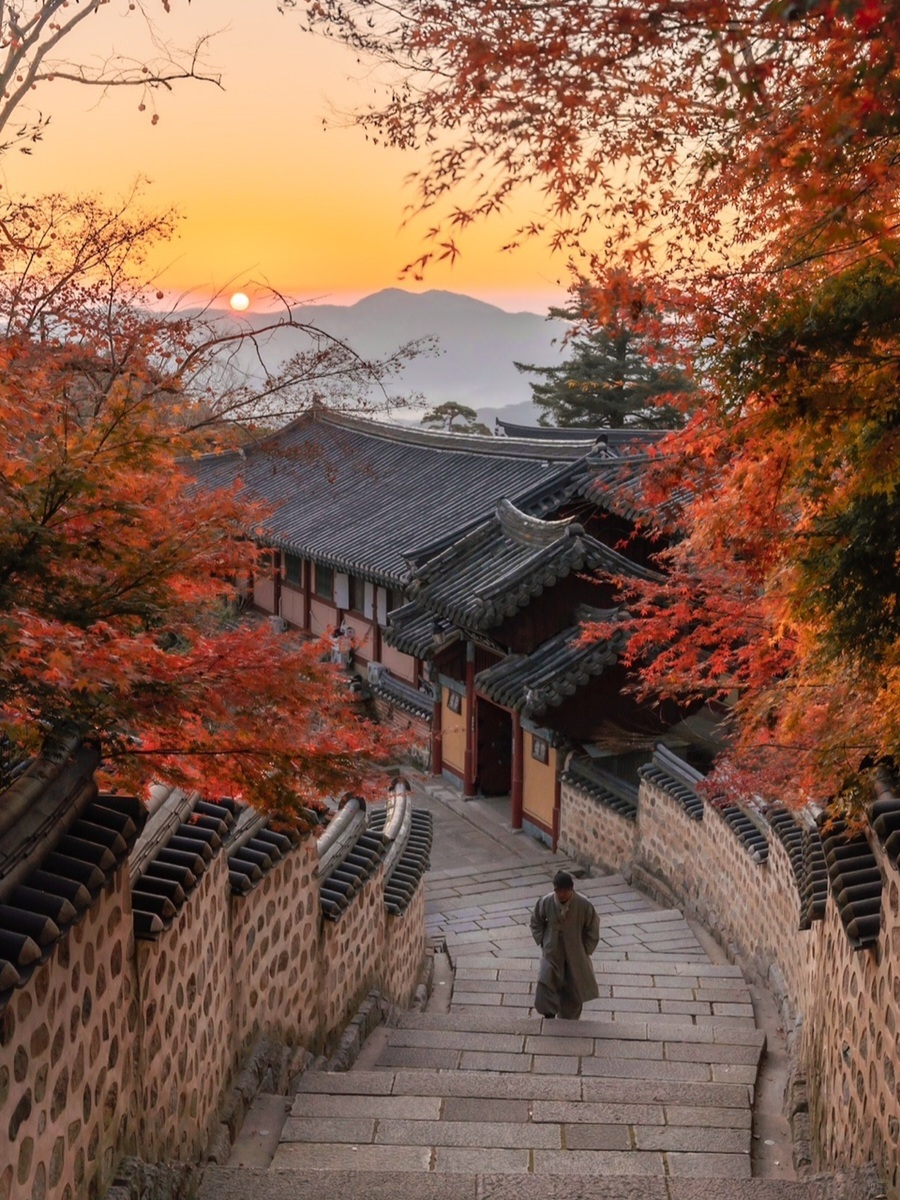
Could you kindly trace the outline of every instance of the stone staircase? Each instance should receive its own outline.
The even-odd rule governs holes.
[[[303,1076],[267,1168],[208,1167],[200,1200],[250,1200],[436,1197],[446,1200],[503,1200],[507,1197],[614,1200],[833,1200],[858,1194],[836,1180],[793,1180],[789,1144],[754,1151],[753,1100],[766,1039],[755,1023],[750,995],[737,967],[711,960],[680,913],[660,908],[614,875],[580,880],[578,886],[600,912],[602,940],[593,958],[601,994],[578,1022],[544,1020],[531,1009],[537,954],[527,926],[531,907],[562,863],[549,858],[539,863],[501,862],[487,869],[451,868],[428,875],[429,934],[446,950],[454,970],[451,1003],[437,990],[428,1011],[403,1013],[372,1036],[353,1069],[343,1074],[311,1071]]]

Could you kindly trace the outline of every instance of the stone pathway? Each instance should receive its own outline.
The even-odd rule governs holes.
[[[343,1074],[310,1072],[303,1076],[268,1171],[207,1170],[200,1200],[366,1197],[438,1197],[442,1200],[501,1200],[507,1196],[601,1200],[742,1200],[807,1200],[832,1194],[796,1181],[752,1178],[752,1102],[764,1037],[755,1024],[750,996],[737,967],[711,960],[679,912],[662,909],[614,875],[583,879],[576,885],[599,909],[603,937],[594,957],[600,992],[578,1022],[544,1020],[531,1009],[538,954],[527,928],[531,907],[562,862],[531,840],[476,827],[434,796],[424,798],[436,815],[435,869],[426,878],[429,935],[445,945],[454,970],[451,1004],[438,994],[425,1013],[401,1013],[396,1024],[376,1030],[353,1069]]]

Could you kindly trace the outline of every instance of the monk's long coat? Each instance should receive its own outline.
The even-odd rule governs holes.
[[[566,968],[578,1001],[582,1004],[597,997],[599,993],[590,957],[599,942],[600,933],[598,916],[591,902],[576,892],[572,897],[565,917],[561,917],[554,893],[551,892],[537,901],[531,919],[531,931],[537,945],[541,947],[542,957],[539,972],[539,982],[555,993],[560,990],[567,975]]]

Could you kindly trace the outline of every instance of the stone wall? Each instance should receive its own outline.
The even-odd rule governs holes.
[[[389,999],[403,1003],[416,988],[424,953],[423,884],[403,918],[389,916],[384,904],[382,869],[375,872],[337,921],[324,921],[320,913],[315,844],[307,842],[292,850],[246,896],[231,893],[226,853],[217,854],[168,927],[155,941],[134,939],[127,865],[116,872],[84,917],[57,942],[49,958],[0,1008],[0,1200],[93,1200],[106,1192],[123,1157],[135,1155],[150,1162],[198,1160],[219,1128],[219,1116],[231,1086],[258,1037],[267,1033],[286,1045],[320,1052],[333,1042],[369,990],[384,987]]]
[[[878,943],[869,950],[851,951],[833,901],[829,901],[824,921],[814,926],[814,941],[809,950],[809,975],[802,1049],[809,1073],[810,1116],[824,1162],[859,1163],[871,1158],[880,1168],[891,1198],[900,1196],[900,982],[900,874],[888,861],[880,861],[885,882],[882,900],[882,927]]]
[[[855,951],[846,937],[832,896],[828,899],[824,919],[800,930],[800,898],[788,855],[775,833],[768,829],[768,861],[756,862],[718,811],[706,803],[700,820],[693,819],[673,794],[645,779],[640,787],[637,823],[631,823],[571,785],[563,784],[560,848],[580,859],[626,872],[651,892],[658,881],[660,893],[680,905],[688,915],[700,920],[744,967],[747,974],[765,984],[778,999],[793,1058],[807,1082],[814,1166],[824,1170],[876,1162],[892,1200],[900,1196],[900,872],[881,855],[880,860],[884,881],[881,934],[875,947]],[[623,826],[632,824],[631,850]]]
[[[637,830],[636,823],[604,806],[586,792],[564,781],[561,785],[561,802],[558,850],[579,862],[595,864],[608,871],[619,872],[627,870],[633,861]]]
[[[390,699],[376,694],[373,698],[375,710],[379,723],[388,726],[410,737],[410,743],[405,752],[405,757],[421,769],[426,771],[430,768],[431,748],[431,722],[392,703]]]
[[[234,989],[235,1039],[241,1058],[248,1051],[261,1033],[272,1034],[287,1043],[313,1044],[318,1034],[318,954],[320,917],[316,871],[317,862],[314,844],[309,840],[289,854],[248,895],[231,897]]]
[[[402,1007],[407,1007],[411,1004],[419,978],[425,951],[425,901],[424,888],[419,887],[409,905],[402,914],[387,917],[384,965],[383,994],[387,1000]]]
[[[326,1052],[334,1047],[335,1036],[345,1025],[369,990],[381,986],[383,976],[386,916],[383,901],[383,870],[380,866],[356,894],[338,921],[324,923],[320,948],[320,1026],[324,1034]]]
[[[140,1002],[139,1041],[140,1050],[138,1140],[141,1155],[151,1161],[197,1159],[205,1149],[207,1134],[236,1065],[238,1049],[234,1041],[235,1008],[227,860],[221,853],[215,857],[171,927],[155,941],[137,940],[137,967]]]
[[[715,808],[706,804],[701,821],[691,819],[683,807],[663,790],[645,782],[641,786],[638,820],[636,861],[647,871],[677,888],[678,899],[727,946],[733,946],[744,964],[776,994],[791,1022],[802,1009],[805,990],[808,933],[799,930],[800,902],[790,862],[781,843],[774,835],[770,837],[768,863],[756,863]]]
[[[83,919],[57,945],[50,959],[38,968],[24,987],[14,992],[0,1015],[0,1197],[4,1200],[46,1197],[73,1200],[97,1196],[111,1180],[119,1157],[135,1151],[139,1013],[126,871],[120,868]]]

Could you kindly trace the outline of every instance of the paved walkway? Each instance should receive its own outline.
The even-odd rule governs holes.
[[[710,958],[681,914],[658,906],[614,875],[580,879],[577,886],[600,911],[602,940],[593,958],[601,994],[578,1022],[544,1020],[531,1009],[538,954],[527,928],[531,907],[562,862],[535,841],[506,829],[504,810],[488,802],[466,804],[448,790],[430,784],[420,797],[436,816],[433,867],[427,878],[428,933],[446,948],[454,969],[450,1005],[438,993],[425,1013],[406,1013],[373,1035],[354,1068],[345,1074],[309,1072],[303,1077],[268,1172],[245,1173],[242,1185],[229,1172],[208,1171],[202,1196],[207,1200],[236,1196],[432,1196],[452,1200],[531,1196],[633,1200],[700,1200],[715,1196],[807,1200],[812,1193],[800,1182],[753,1179],[753,1097],[764,1036],[757,1028],[750,996],[737,967]],[[789,1147],[773,1147],[774,1153],[789,1157]]]

